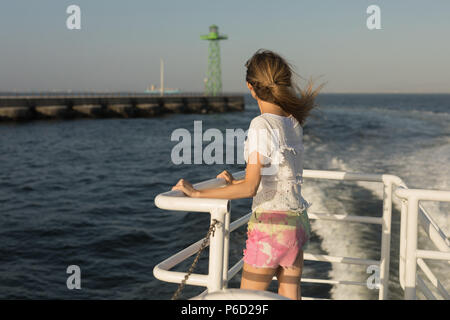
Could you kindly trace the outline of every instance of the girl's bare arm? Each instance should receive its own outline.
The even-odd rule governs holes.
[[[257,161],[249,161],[246,168],[246,174],[244,179],[227,181],[229,184],[224,187],[197,190],[187,181],[183,179],[180,179],[176,186],[173,187],[172,190],[181,190],[188,196],[198,198],[209,198],[232,199],[247,198],[252,197],[256,194],[261,178],[261,172],[262,166],[259,155],[256,151],[250,155],[250,159],[257,159]],[[230,179],[224,178],[228,180]]]

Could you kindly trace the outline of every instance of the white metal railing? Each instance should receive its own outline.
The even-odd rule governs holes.
[[[211,223],[215,218],[219,223],[216,227],[214,234],[211,236],[210,245],[209,268],[208,275],[192,274],[185,284],[200,286],[206,286],[209,293],[223,289],[223,282],[227,281],[229,238],[229,233],[224,231],[229,229],[230,219],[230,200],[216,199],[194,198],[187,197],[180,191],[170,191],[159,195],[155,199],[155,203],[160,209],[199,212],[208,212],[211,216]],[[184,250],[167,259],[156,266],[153,271],[156,278],[168,282],[181,283],[187,273],[169,271],[170,269],[191,256],[199,250],[202,239]],[[196,188],[200,189],[217,187],[223,185],[223,181],[217,179],[213,179],[201,183],[195,184]]]
[[[450,191],[415,189],[398,188],[394,194],[402,200],[401,213],[401,235],[399,269],[399,276],[401,286],[404,290],[405,299],[416,299],[416,285],[422,292],[427,299],[438,299],[427,286],[423,280],[417,273],[417,265],[421,269],[437,291],[444,299],[450,299],[450,296],[442,284],[437,278],[423,259],[446,260],[450,263],[450,248],[448,239],[443,232],[419,203],[420,200],[427,201],[441,201],[450,202]],[[421,250],[417,248],[418,236],[418,223],[421,223],[428,237],[434,244],[438,250]]]
[[[251,213],[245,215],[230,224],[230,201],[221,199],[198,199],[186,197],[181,191],[170,191],[158,195],[155,199],[155,203],[160,209],[210,213],[212,222],[214,218],[219,221],[215,233],[211,236],[209,252],[209,265],[208,274],[192,274],[185,284],[190,285],[208,287],[204,294],[227,289],[228,280],[235,276],[241,269],[243,265],[243,258],[228,270],[229,245],[230,233],[247,223],[250,219]],[[343,257],[309,253],[305,252],[304,260],[363,265],[374,265],[380,267],[379,280],[379,299],[387,299],[388,290],[390,251],[392,206],[394,186],[401,187],[402,191],[408,190],[404,182],[397,176],[386,174],[353,173],[338,171],[312,170],[303,170],[303,177],[307,179],[326,179],[348,181],[362,181],[377,182],[383,184],[383,209],[381,217],[372,217],[322,213],[308,213],[310,219],[365,223],[381,225],[381,249],[379,260],[364,259],[356,257]],[[155,266],[153,272],[156,278],[165,282],[181,283],[187,273],[171,271],[171,269],[197,252],[203,240],[200,240]],[[422,207],[418,220],[426,230],[431,240],[443,251],[447,240],[437,225],[430,217]],[[312,279],[302,278],[302,282],[355,285],[368,285],[364,282],[341,280]],[[225,186],[224,179],[212,179],[193,185],[198,189]],[[406,235],[403,224],[405,220],[406,211],[402,202],[402,228],[401,239]],[[245,170],[232,174],[237,180],[245,177]],[[400,269],[401,279],[405,269],[401,263]],[[401,256],[405,249],[402,245],[405,241],[401,240]],[[442,285],[437,283],[436,287],[443,289]]]

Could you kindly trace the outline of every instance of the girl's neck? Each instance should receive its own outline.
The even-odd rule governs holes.
[[[285,112],[282,108],[275,104],[265,101],[261,100],[257,100],[258,104],[261,114],[268,113],[270,113],[281,116],[285,116],[286,117],[290,115],[289,113]]]

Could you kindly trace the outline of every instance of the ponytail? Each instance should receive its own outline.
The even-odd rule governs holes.
[[[282,57],[272,51],[259,49],[245,64],[247,68],[246,81],[250,83],[259,99],[276,104],[286,112],[292,115],[303,126],[312,109],[316,106],[315,99],[324,84],[313,90],[313,83],[310,79],[306,89],[301,89],[296,83],[292,81],[292,68]]]

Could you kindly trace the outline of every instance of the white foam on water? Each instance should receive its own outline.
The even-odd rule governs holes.
[[[399,176],[411,188],[450,190],[449,184],[450,170],[450,137],[445,137],[425,151],[421,150],[405,155],[398,154],[390,158],[386,157],[386,167],[392,165],[397,168],[394,172],[384,172]],[[367,225],[327,221],[312,221],[312,230],[322,238],[321,246],[329,255],[350,257],[373,258],[365,256],[365,253],[374,251],[367,247],[367,240],[365,235],[370,233]],[[306,200],[313,203],[310,212],[321,213],[345,213],[344,204],[329,197],[318,183],[305,183],[302,193]],[[336,285],[331,289],[332,299],[376,299],[378,295],[378,290],[371,290],[364,286]],[[365,267],[345,264],[333,264],[329,275],[332,280],[351,280],[364,282],[371,275],[366,273]],[[450,223],[449,208],[448,203],[424,202],[423,205],[427,211],[448,236]],[[326,155],[320,162],[320,167],[331,168],[337,170],[352,172],[360,172],[358,163],[369,162],[373,159],[356,159],[349,164],[344,163],[339,157]],[[448,272],[448,264],[444,262],[432,262],[433,270],[446,288],[450,290],[450,280],[447,276]],[[371,192],[374,197],[383,201],[383,186],[378,183],[360,181],[355,184]],[[425,238],[425,233],[420,230],[418,246],[424,249],[435,249],[429,240]],[[324,146],[315,146],[311,143],[312,148],[322,154]],[[393,206],[400,212],[400,203],[395,200]],[[340,194],[345,197],[353,195]],[[393,245],[391,241],[391,249]]]
[[[371,257],[367,255],[366,242],[364,238],[366,234],[371,232],[370,228],[366,225],[353,223],[339,222],[323,220],[312,220],[311,226],[313,231],[322,238],[321,247],[326,251],[328,255],[336,256],[366,258],[370,259]],[[325,182],[306,184],[302,191],[303,195],[308,201],[313,203],[309,212],[320,213],[346,214],[345,204],[327,195],[321,185],[330,183],[335,185],[335,182]],[[366,282],[370,275],[366,271],[366,266],[334,263],[328,277],[333,280],[346,280],[362,282]],[[332,299],[344,299],[348,300],[359,299],[376,299],[378,291],[370,289],[366,286],[341,285],[333,285],[331,292]],[[333,157],[329,166],[338,169],[336,170],[349,171],[339,158]],[[342,194],[350,191],[343,189],[340,196],[350,198],[352,194]]]

